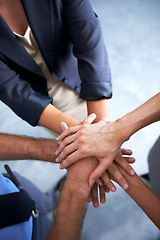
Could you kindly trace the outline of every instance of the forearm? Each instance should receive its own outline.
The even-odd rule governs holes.
[[[47,128],[51,130],[56,133],[60,134],[62,131],[60,124],[61,122],[65,122],[69,127],[81,124],[82,123],[78,120],[62,112],[53,106],[54,105],[49,104],[45,109],[41,115],[40,119],[39,120],[38,124]]]
[[[139,107],[133,111],[127,114],[123,117],[117,120],[116,123],[117,126],[120,130],[122,134],[123,139],[122,142],[128,139],[129,137],[142,128],[150,124],[159,120],[160,120],[160,93],[159,93],[153,97]]]
[[[58,144],[56,140],[48,139],[36,139],[29,137],[25,137],[12,135],[4,134],[0,134],[0,145],[1,149],[0,154],[0,160],[15,160],[30,159],[34,159],[46,161],[54,162],[55,158],[55,152],[58,146]]]
[[[88,115],[94,113],[95,113],[97,117],[94,122],[97,122],[103,118],[101,117],[107,117],[108,115],[108,100],[106,99],[101,99],[103,100],[93,101],[87,101],[87,103]]]
[[[65,122],[68,126],[69,127],[79,125],[82,123],[80,121],[62,112],[54,107],[53,105],[49,104],[42,113],[40,118],[38,124],[47,128],[59,134],[63,131],[62,130],[60,124],[61,122]],[[97,117],[95,121],[97,122],[98,121],[103,117],[107,116],[108,114],[108,100],[106,99],[102,99],[104,100],[94,101],[89,101],[87,102],[88,114],[92,113],[96,113]]]
[[[77,195],[77,190],[79,191],[77,187],[74,191],[73,193],[72,189],[70,192],[70,183],[66,180],[65,184],[64,184],[57,210],[56,216],[54,220],[53,226],[47,240],[76,240],[80,239],[81,232],[83,224],[84,216],[85,216],[86,208],[87,196],[81,197],[79,197],[79,192]]]
[[[86,205],[88,197],[90,190],[88,183],[88,179],[90,174],[98,163],[96,159],[91,158],[87,158],[77,162],[73,165],[68,168],[67,178],[63,187],[58,207],[56,215],[52,229],[47,240],[79,240],[81,231],[86,210]]]
[[[160,197],[155,194],[141,179],[138,175],[130,176],[123,172],[123,174],[129,184],[129,188],[126,191],[130,196],[139,206],[154,223],[160,230],[160,217],[159,219],[160,213]]]

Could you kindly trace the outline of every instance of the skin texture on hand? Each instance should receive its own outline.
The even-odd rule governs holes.
[[[115,157],[118,153],[123,142],[129,139],[131,135],[143,127],[156,121],[160,120],[160,110],[159,106],[160,98],[160,92],[152,98],[138,108],[119,119],[113,122],[107,123],[103,120],[91,125],[86,124],[82,126],[78,126],[72,127],[64,132],[60,135],[59,140],[62,141],[58,150],[56,153],[60,154],[56,160],[57,162],[61,162],[61,168],[66,167],[82,158],[82,156],[94,156],[98,159],[100,163],[96,169],[90,176],[90,181],[91,181],[101,176],[104,171],[109,167]]]
[[[91,125],[87,124],[85,124],[83,128],[83,126],[79,126],[70,128],[68,132],[64,132],[64,134],[70,134],[71,130],[73,132],[77,128],[81,129],[80,130],[74,134],[65,138],[61,143],[60,141],[60,146],[57,153],[62,152],[61,153],[56,160],[58,162],[62,161],[61,166],[63,168],[75,162],[81,158],[83,156],[94,156],[98,159],[100,163],[90,176],[90,182],[95,179],[96,179],[102,175],[105,171],[111,164],[114,158],[129,174],[133,175],[134,171],[131,167],[127,162],[123,160],[122,156],[120,156],[118,147],[116,150],[111,147],[112,143],[111,141],[107,146],[104,142],[105,136],[106,134],[105,129],[103,133],[103,129],[107,127],[113,123],[108,123],[107,125],[105,120],[102,120],[97,123]],[[63,136],[63,132],[59,138],[60,140]],[[68,138],[72,139],[70,144],[70,140],[68,144]],[[72,153],[68,156],[64,156],[70,152]],[[100,128],[102,129],[99,133],[98,129]],[[64,147],[65,145],[65,149],[61,152],[61,151]],[[74,141],[75,136],[76,138],[75,142],[71,142]],[[75,148],[76,146],[77,150],[75,152]]]
[[[129,164],[128,165],[129,159],[130,159],[130,162],[134,162],[134,158],[123,158],[122,155],[123,154],[127,155],[131,155],[133,151],[129,150],[122,149],[122,153],[120,151],[115,158],[115,162],[116,160],[130,175],[134,175],[135,173],[134,171]],[[110,166],[109,170],[115,177],[118,181],[121,186],[125,189],[129,188],[128,187],[128,185],[126,181],[123,177],[119,170],[116,167],[114,163]],[[116,188],[112,182],[111,182],[109,177],[107,176],[106,169],[102,172],[105,177],[105,183],[107,187],[107,189],[111,190],[113,193],[116,189]],[[86,118],[83,123],[84,124],[91,124],[95,118],[97,116],[94,114],[92,114]],[[90,182],[90,185],[93,185],[94,183],[93,189],[96,189],[95,185],[94,180]],[[63,129],[67,129],[68,128],[66,124],[64,123],[62,123]],[[99,188],[103,196],[103,188]],[[90,199],[95,199],[93,198],[92,197],[90,193],[90,195]],[[128,160],[128,162],[127,163],[126,159]],[[98,180],[97,178],[97,182],[98,184]],[[102,186],[101,183],[100,185]],[[99,165],[98,166],[99,168]],[[101,197],[101,194],[100,195]],[[103,203],[103,200],[102,201]]]

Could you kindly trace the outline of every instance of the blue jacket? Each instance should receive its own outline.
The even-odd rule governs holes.
[[[111,98],[111,83],[110,70],[106,51],[103,40],[99,21],[97,16],[93,11],[91,6],[88,0],[22,0],[22,4],[24,8],[31,29],[47,65],[53,77],[65,83],[80,93],[80,97],[86,100],[99,100],[105,98]],[[40,69],[22,45],[17,39],[2,17],[0,15],[0,99],[12,109],[16,114],[29,123],[34,126],[37,124],[41,114],[45,108],[53,100],[48,97],[46,80]]]
[[[0,239],[5,240],[26,240],[30,240],[32,239],[33,221],[32,217],[30,217],[29,221],[13,225],[0,229]],[[19,191],[17,187],[7,178],[5,178],[0,172],[0,195],[3,195]]]

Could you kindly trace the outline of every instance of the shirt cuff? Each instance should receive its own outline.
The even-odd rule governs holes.
[[[83,82],[81,85],[80,98],[81,98],[87,101],[91,101],[100,100],[105,98],[110,99],[112,96],[112,85],[110,81],[110,83],[102,82],[98,83],[92,82]]]
[[[38,123],[40,117],[45,108],[49,105],[48,104],[52,103],[53,99],[46,96],[36,92],[33,92],[28,98],[27,97],[23,103],[22,108],[22,119],[26,121],[33,126],[36,126]]]

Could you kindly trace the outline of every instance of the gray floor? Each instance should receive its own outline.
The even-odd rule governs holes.
[[[90,0],[93,6],[100,19],[104,36],[105,43],[107,47],[112,74],[113,88],[114,93],[113,98],[110,102],[110,119],[112,120],[117,118],[132,110],[160,91],[160,0],[111,0]],[[108,194],[107,205],[101,206],[98,210],[93,209],[92,205],[89,205],[82,236],[82,240],[105,240],[109,239],[116,240],[157,240],[159,233],[157,229],[133,201],[119,188],[115,194]],[[19,161],[15,162],[9,162],[9,165],[30,179],[34,181],[36,185],[45,191],[51,188],[61,176],[65,174],[65,171],[61,171],[54,165],[33,161]],[[159,136],[160,124],[159,122],[142,130],[134,135],[125,145],[133,150],[137,161],[133,166],[139,175],[148,171],[147,160],[148,151],[158,136]],[[39,137],[52,137],[52,134],[40,127],[33,128],[17,117],[4,104],[0,103],[1,114],[0,123],[0,132],[4,132],[29,135]],[[0,164],[0,171],[3,172],[3,161]]]

